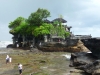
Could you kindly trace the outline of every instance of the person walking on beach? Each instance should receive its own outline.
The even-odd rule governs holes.
[[[9,62],[9,55],[7,55],[6,58],[6,64],[10,63]]]
[[[19,73],[21,75],[22,75],[22,64],[18,63]]]

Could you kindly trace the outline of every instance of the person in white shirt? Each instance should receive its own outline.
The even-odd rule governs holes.
[[[10,64],[12,62],[12,58],[10,56],[9,61]]]
[[[19,46],[19,44],[17,44],[17,49]]]
[[[9,58],[9,55],[7,55],[7,58]]]
[[[10,63],[9,62],[9,55],[7,55],[6,60],[6,64]]]
[[[19,64],[18,62],[19,74],[22,75],[22,64]]]

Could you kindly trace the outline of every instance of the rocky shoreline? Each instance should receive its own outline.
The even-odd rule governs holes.
[[[82,70],[76,69],[73,67],[69,67],[70,63],[70,59],[65,56],[62,55],[69,55],[70,57],[71,53],[80,52],[87,52],[89,51],[80,40],[79,40],[77,44],[73,46],[68,47],[68,49],[66,46],[66,50],[68,51],[64,51],[64,47],[60,47],[57,48],[56,46],[54,49],[53,45],[49,45],[49,47],[44,47],[41,49],[40,47],[41,51],[36,51],[35,53],[34,50],[39,50],[38,49],[34,49],[33,51],[29,52],[31,51],[27,49],[24,50],[19,48],[4,48],[0,49],[0,55],[1,59],[0,66],[1,64],[0,69],[1,67],[0,71],[0,75],[19,75],[18,73],[18,69],[17,65],[18,63],[22,63],[24,67],[23,74],[26,75],[31,75],[29,74],[34,75],[32,74],[37,75],[86,75],[86,73]],[[5,58],[7,54],[12,57],[13,61],[12,60],[12,64],[7,64],[6,66],[5,62]],[[62,52],[61,49],[61,48],[62,48]],[[54,51],[51,51],[52,50]]]
[[[13,49],[8,49],[10,48],[4,50],[0,50],[0,52],[8,52],[6,53],[4,53],[0,54],[0,58],[1,56],[0,61],[1,59],[0,66],[0,75],[19,75],[18,73],[18,69],[17,65],[19,62],[22,63],[24,67],[23,72],[24,75],[31,75],[29,74],[34,75],[86,75],[82,70],[78,70],[72,67],[69,67],[70,61],[70,60],[63,56],[61,56],[65,54],[69,55],[72,53],[64,52],[43,52],[35,53],[29,51],[29,50]],[[5,62],[5,58],[8,53],[9,55],[10,56],[11,56],[13,60],[12,59],[12,64],[7,64],[6,66]]]

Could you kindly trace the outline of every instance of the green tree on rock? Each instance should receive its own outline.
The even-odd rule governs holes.
[[[34,25],[38,26],[42,25],[42,24],[46,18],[47,19],[49,16],[50,18],[50,12],[49,11],[45,9],[40,9],[40,8],[35,12],[31,13],[30,16],[29,15],[27,22],[28,20],[29,25]]]
[[[40,9],[40,8],[35,12],[31,13],[27,19],[23,18],[24,17],[19,17],[14,20],[15,21],[10,22],[8,28],[9,26],[10,30],[9,32],[13,35],[14,35],[14,38],[16,35],[18,40],[19,36],[21,36],[19,37],[23,39],[19,42],[25,42],[25,40],[29,37],[33,38],[30,40],[35,39],[39,40],[39,39],[44,37],[44,35],[53,35],[58,34],[56,35],[64,37],[70,35],[68,34],[70,33],[65,31],[65,27],[60,23],[62,22],[57,21],[59,22],[49,23],[45,23],[45,21],[49,16],[50,18],[50,12],[46,9]]]

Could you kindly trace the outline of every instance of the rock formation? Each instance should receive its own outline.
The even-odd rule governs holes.
[[[76,43],[75,41],[75,44],[69,45],[65,43],[59,42],[58,42],[53,43],[55,42],[51,43],[53,42],[46,43],[40,47],[39,48],[40,50],[50,52],[57,52],[61,51],[68,52],[89,52],[89,51],[79,39]],[[73,43],[73,42],[72,41],[72,43]]]
[[[90,38],[92,39],[85,39],[81,40],[84,44],[92,53],[92,54],[98,58],[100,58],[100,39],[94,38]]]
[[[72,67],[76,67],[74,68],[82,70],[85,72],[89,74],[96,75],[100,75],[100,61],[97,57],[93,56],[93,54],[92,53],[80,52],[75,52],[77,53],[73,53],[71,54],[70,65],[68,66]]]
[[[84,39],[82,40],[78,42],[80,42],[78,46],[80,48],[81,47],[81,51],[82,51],[84,52],[79,52],[73,53],[71,54],[70,65],[68,66],[72,67],[76,67],[74,68],[82,70],[85,72],[91,75],[100,75],[100,39],[94,38],[90,38],[92,39]],[[88,50],[87,52],[83,50],[87,50],[85,49],[89,50],[88,49],[92,52],[88,53]],[[83,44],[81,44],[81,41],[84,43],[84,47],[82,47]]]

